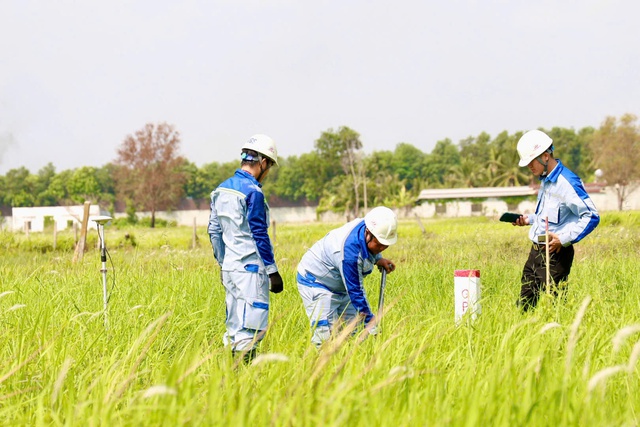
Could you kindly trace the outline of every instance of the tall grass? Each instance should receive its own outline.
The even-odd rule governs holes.
[[[66,244],[53,251],[47,235],[0,234],[0,425],[17,425],[517,425],[638,425],[640,400],[637,360],[640,355],[640,262],[640,214],[606,214],[597,230],[576,247],[576,257],[567,287],[558,299],[543,298],[537,310],[522,315],[516,307],[521,270],[528,252],[526,229],[481,218],[425,221],[426,235],[414,222],[401,223],[399,242],[384,253],[399,266],[388,278],[385,299],[386,306],[380,334],[368,337],[338,336],[319,352],[310,343],[310,329],[295,284],[295,268],[304,251],[336,224],[277,225],[276,257],[285,282],[285,292],[271,297],[270,327],[254,365],[237,365],[220,341],[224,330],[224,294],[205,231],[201,230],[199,247],[192,250],[190,228],[117,230],[106,226],[106,239],[111,258],[108,270],[110,293],[107,330],[104,325],[99,254],[93,233],[83,262],[72,264],[72,245]],[[482,287],[482,314],[474,321],[454,322],[453,275],[455,269],[480,269]],[[376,307],[380,274],[375,273],[365,281],[371,304]]]

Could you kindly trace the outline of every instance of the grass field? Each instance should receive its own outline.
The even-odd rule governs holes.
[[[638,367],[640,352],[640,213],[604,213],[600,227],[576,247],[576,257],[566,293],[556,301],[546,297],[534,312],[523,314],[514,306],[520,289],[519,277],[529,249],[525,229],[484,218],[425,220],[426,235],[415,222],[401,222],[399,242],[383,254],[397,263],[397,271],[388,276],[385,298],[386,308],[380,335],[364,339],[336,339],[320,353],[309,342],[310,330],[295,283],[295,268],[304,250],[337,224],[277,225],[276,258],[285,282],[285,292],[271,297],[270,328],[259,351],[268,357],[251,366],[237,366],[220,342],[224,329],[224,294],[204,226],[200,231],[198,248],[192,250],[190,228],[117,230],[107,225],[106,240],[111,257],[108,269],[110,294],[107,330],[102,309],[102,281],[96,231],[89,234],[89,250],[81,262],[73,264],[72,236],[60,232],[56,251],[52,251],[51,235],[0,233],[0,425],[43,425],[114,426],[167,425],[299,426],[316,425],[510,425],[592,425],[631,426],[640,424],[640,397]],[[482,288],[482,314],[474,321],[454,322],[453,272],[457,269],[480,269]],[[371,303],[376,308],[380,275],[376,272],[365,281]]]

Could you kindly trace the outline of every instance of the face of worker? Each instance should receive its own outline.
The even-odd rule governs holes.
[[[389,247],[388,245],[384,245],[379,242],[375,236],[368,231],[367,232],[367,247],[370,253],[374,255],[376,255],[382,252],[388,248]]]
[[[545,166],[537,159],[539,159],[544,163],[548,163],[551,156],[547,153],[543,153],[537,158],[532,160],[527,166],[533,175],[537,177],[541,176],[545,170]]]
[[[260,178],[259,182],[263,182],[268,175],[270,170],[273,165],[273,164],[269,159],[263,158],[260,163],[262,174]]]

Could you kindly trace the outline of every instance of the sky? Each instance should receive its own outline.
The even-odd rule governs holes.
[[[281,158],[311,152],[321,132],[347,125],[360,134],[365,151],[394,150],[398,143],[410,143],[428,154],[438,141],[448,138],[455,142],[487,131],[492,137],[505,130],[510,133],[536,128],[599,126],[606,117],[640,112],[640,3],[636,0],[501,0],[392,0],[326,0],[304,1],[282,0],[109,0],[0,0],[0,174],[22,166],[34,173],[51,161],[58,172],[85,166],[102,166],[114,160],[124,139],[149,123],[168,122],[181,134],[181,154],[199,167],[207,163],[239,160],[240,147],[252,134],[263,133],[274,138]]]

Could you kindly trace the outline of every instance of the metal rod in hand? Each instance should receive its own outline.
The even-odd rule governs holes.
[[[387,273],[385,269],[383,268],[382,267],[381,274],[381,280],[379,298],[377,315],[380,316],[382,315],[384,303],[384,291],[386,284],[386,277]]]
[[[101,262],[101,269],[103,285],[103,301],[104,319],[104,323],[105,329],[108,329],[108,304],[107,281],[107,261],[106,248],[104,236],[104,225],[99,223],[98,226],[98,233],[100,238]]]
[[[547,295],[550,295],[550,261],[549,238],[549,226],[548,217],[545,217],[545,242],[546,264],[546,291]]]

